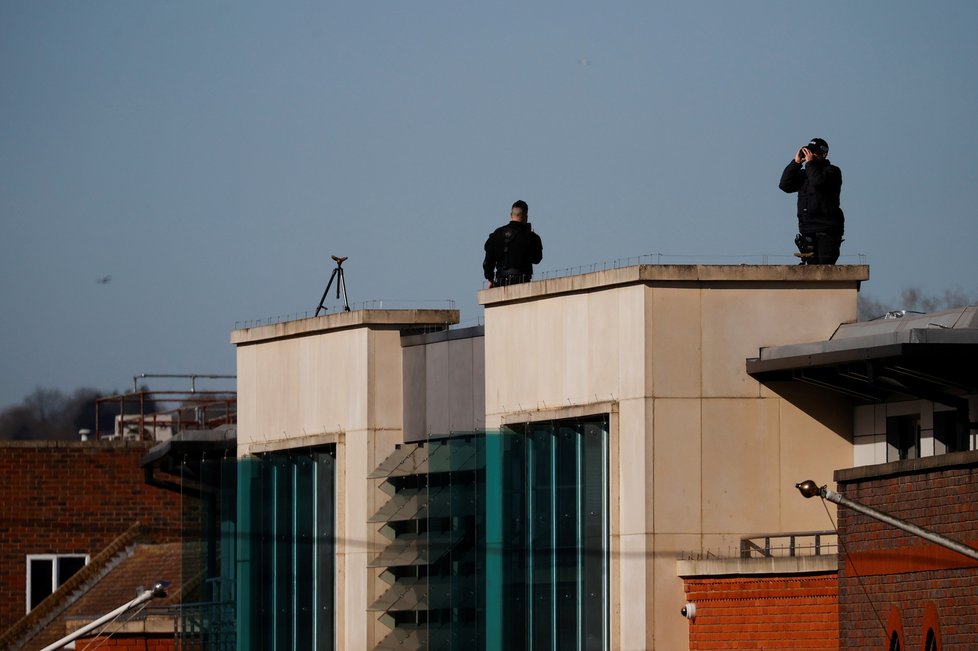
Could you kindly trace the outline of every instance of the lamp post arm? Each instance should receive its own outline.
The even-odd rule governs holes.
[[[978,550],[926,529],[899,519],[859,503],[853,501],[836,492],[828,490],[826,486],[818,487],[813,481],[809,480],[795,485],[805,498],[809,498],[818,495],[824,499],[844,507],[848,508],[944,547],[975,560],[978,560]]]
[[[79,637],[114,619],[114,618],[155,597],[165,596],[164,587],[170,582],[161,582],[155,585],[153,589],[144,591],[135,598],[112,611],[83,626],[40,651],[54,651],[62,648]]]

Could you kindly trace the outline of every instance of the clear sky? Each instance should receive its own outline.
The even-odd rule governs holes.
[[[344,255],[349,302],[384,301],[383,307],[445,307],[453,299],[466,326],[479,323],[482,245],[489,232],[506,221],[512,201],[524,198],[545,249],[539,272],[558,272],[645,255],[663,262],[794,263],[794,198],[776,188],[781,171],[797,148],[816,135],[830,142],[830,159],[843,169],[847,230],[841,263],[867,262],[872,274],[862,291],[884,301],[911,285],[930,292],[978,290],[978,37],[978,1],[681,2],[443,2],[388,0],[253,3],[197,0],[90,2],[2,0],[0,10],[0,407],[18,402],[38,385],[71,391],[80,386],[125,390],[140,373],[234,373],[234,354],[228,334],[239,323],[315,310],[333,267],[330,254]]]

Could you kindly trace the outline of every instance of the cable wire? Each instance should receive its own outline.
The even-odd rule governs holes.
[[[148,602],[142,602],[137,609],[121,612],[112,619],[101,626],[92,636],[99,638],[99,643],[94,646],[90,644],[85,647],[85,651],[95,651],[100,648],[105,644],[121,629],[122,625],[129,623],[147,607]],[[118,622],[119,626],[118,629],[109,632],[107,635],[103,635],[109,628]],[[129,615],[126,619],[120,622],[117,620],[125,614]]]
[[[852,571],[857,583],[862,590],[885,636],[888,632],[874,601],[856,568],[855,563],[851,563]],[[833,528],[836,532],[838,545],[843,552],[845,558],[850,557],[849,552],[842,537],[839,533],[838,527],[831,514],[826,504],[826,500],[822,497],[821,501],[831,524]]]

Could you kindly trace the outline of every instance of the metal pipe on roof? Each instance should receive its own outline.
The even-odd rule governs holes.
[[[138,385],[138,380],[151,378],[164,379],[191,379],[191,392],[196,393],[196,381],[198,378],[209,379],[236,379],[236,375],[230,374],[203,374],[199,373],[189,374],[144,373],[133,376],[133,393],[139,392]]]

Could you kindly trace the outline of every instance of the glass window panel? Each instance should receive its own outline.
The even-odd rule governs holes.
[[[85,566],[86,560],[84,556],[59,556],[57,560],[57,569],[56,586],[60,587],[63,584],[77,572]]]
[[[239,590],[239,647],[243,649],[289,650],[315,648],[328,650],[334,647],[335,575],[335,450],[330,447],[326,449],[307,449],[268,454],[257,460],[245,460],[239,469],[242,506],[248,517],[239,519],[241,534],[239,552],[240,580],[248,581],[247,587]]]
[[[276,473],[274,465],[270,459],[261,460],[258,483],[260,499],[258,506],[259,531],[258,536],[258,549],[255,555],[259,574],[258,588],[259,620],[257,644],[253,648],[274,650],[275,624],[278,618],[275,607],[276,545],[275,526],[276,502]]]
[[[314,486],[313,461],[308,454],[301,454],[296,457],[294,466],[295,478],[294,571],[294,644],[296,648],[305,649],[312,648],[314,600],[312,579],[314,558],[313,540],[315,532],[314,527]]]
[[[887,461],[893,461],[918,458],[920,441],[920,417],[918,413],[909,415],[886,417]]]
[[[27,556],[27,612],[33,609],[81,569],[85,566],[88,556],[76,554],[41,554]]]
[[[49,558],[29,560],[30,577],[29,581],[30,597],[30,610],[32,610],[45,598],[53,593],[53,559]]]
[[[531,649],[605,649],[608,645],[608,618],[607,417],[534,424],[513,430],[510,444],[504,447],[504,490],[502,522],[504,549],[504,637],[507,645]]]
[[[556,529],[555,460],[556,443],[552,427],[548,424],[535,424],[528,437],[529,457],[527,466],[529,491],[527,508],[530,527],[528,545],[528,563],[526,583],[530,591],[529,631],[532,648],[548,648],[555,643],[556,612],[555,601],[557,584],[555,567]]]
[[[316,595],[317,615],[314,622],[315,630],[315,646],[310,648],[329,650],[333,648],[335,632],[335,587],[334,582],[335,566],[335,461],[334,451],[315,454],[315,472],[316,480],[314,484],[315,498],[316,534],[314,574],[316,578]]]
[[[583,567],[583,551],[581,531],[581,497],[585,487],[581,484],[579,434],[573,427],[561,427],[555,437],[556,448],[555,469],[556,473],[555,544],[554,551],[556,572],[555,593],[555,631],[558,648],[580,649],[580,642],[578,638],[581,606],[579,600]]]
[[[395,582],[376,604],[386,612],[385,620],[394,629],[387,641],[412,638],[416,634],[427,641],[427,648],[476,650],[481,648],[558,649],[608,649],[608,417],[600,417],[536,423],[484,434],[458,435],[417,445],[401,455],[415,460],[413,469],[379,477],[394,504],[406,504],[422,493],[426,498],[411,522],[391,507],[378,522],[395,535],[381,556]],[[396,551],[418,545],[424,557],[414,562]]]
[[[237,552],[235,544],[237,528],[237,466],[236,459],[232,456],[224,456],[220,462],[220,487],[219,491],[220,507],[219,533],[220,539],[220,579],[216,599],[223,604],[233,604],[235,600],[235,576],[237,561]]]
[[[239,562],[236,571],[236,588],[237,616],[236,628],[238,648],[247,651],[257,648],[259,639],[259,625],[261,621],[260,599],[261,591],[261,567],[260,562],[261,536],[260,463],[258,459],[249,457],[240,460],[236,471],[237,493],[237,537],[236,554]]]
[[[933,413],[933,431],[935,442],[935,454],[942,454],[968,450],[968,432],[967,419],[962,419],[957,411],[938,411]]]
[[[609,631],[608,625],[609,605],[607,593],[609,554],[608,493],[608,465],[607,420],[599,424],[588,423],[584,426],[582,452],[581,483],[584,488],[582,500],[582,545],[584,552],[582,599],[582,641],[584,649],[602,649],[607,647]]]

